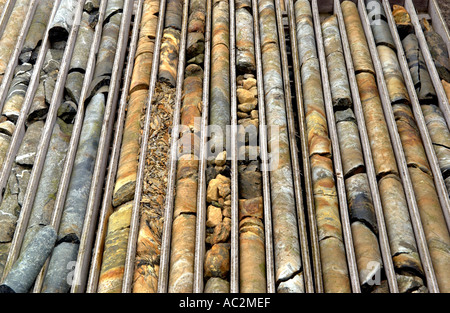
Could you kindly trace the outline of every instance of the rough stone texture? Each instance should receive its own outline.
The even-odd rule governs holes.
[[[305,291],[303,274],[299,273],[289,280],[280,283],[277,288],[277,293],[304,293]]]
[[[356,174],[346,179],[345,181],[347,193],[347,197],[349,206],[350,216],[352,222],[359,221],[365,224],[376,234],[378,233],[377,227],[377,223],[373,205],[373,202],[369,185],[367,175],[368,174],[363,173],[359,174]]]
[[[213,23],[212,28],[211,59],[210,97],[210,119],[209,124],[219,129],[223,133],[213,134],[211,141],[211,151],[216,151],[220,152],[226,148],[226,125],[230,125],[231,118],[230,97],[230,70],[229,59],[230,55],[229,46],[229,5],[227,0],[215,0],[213,6],[212,19]]]
[[[74,269],[77,258],[79,243],[67,242],[63,242],[61,243],[57,244],[52,253],[41,291],[41,293],[68,293],[72,285],[71,276]]]
[[[395,45],[394,40],[391,34],[387,20],[386,14],[383,7],[381,0],[365,0],[366,8],[369,20],[376,45],[381,45],[386,46],[392,49],[395,49]]]
[[[401,39],[405,38],[405,37],[414,32],[414,28],[411,22],[411,19],[409,14],[404,7],[403,7],[399,5],[393,5],[393,8],[392,13]]]
[[[58,41],[67,40],[70,30],[72,26],[76,7],[79,2],[76,0],[62,0],[57,11],[53,20],[50,25],[49,37],[52,42]]]
[[[437,96],[433,85],[422,53],[419,46],[418,40],[415,34],[411,33],[402,40],[402,44],[408,61],[408,65],[420,104],[433,103],[436,101]]]
[[[87,202],[89,197],[90,185],[92,177],[99,139],[102,126],[104,110],[105,110],[105,96],[102,94],[98,94],[91,100],[86,109],[85,119],[82,128],[77,152],[68,189],[59,231],[59,239],[63,238],[68,235],[72,234],[81,239],[81,234]]]
[[[122,289],[122,285],[126,254],[127,250],[128,238],[133,202],[128,202],[120,207],[108,218],[108,228],[106,236],[99,282],[97,291],[100,293],[120,293]]]
[[[34,161],[37,151],[38,146],[44,126],[44,122],[40,121],[36,121],[28,127],[22,142],[18,151],[15,159],[16,163],[23,165],[33,165]]]
[[[251,6],[247,7],[242,6],[236,10],[236,49],[237,47],[236,56],[236,66],[238,71],[243,72],[253,72],[256,68],[256,64],[254,52],[254,42],[253,23],[253,19],[252,14],[248,11],[251,10]]]
[[[5,160],[7,155],[11,140],[11,136],[6,135],[2,133],[0,133],[0,170],[2,170],[4,163]]]
[[[38,225],[50,225],[56,196],[63,169],[65,158],[69,145],[72,129],[72,125],[67,125],[61,120],[57,118],[53,131],[40,180],[31,212],[30,218],[28,224],[29,228],[24,239],[24,244],[34,237]],[[34,227],[34,231],[30,229]]]
[[[6,69],[15,46],[17,42],[18,38],[20,32],[30,4],[30,0],[17,0],[14,6],[4,30],[4,31],[0,39],[0,82],[1,82]]]
[[[79,30],[77,35],[77,39],[74,47],[73,54],[70,64],[69,69],[71,72],[75,69],[83,72],[86,70],[90,49],[93,41],[95,24],[96,23],[92,24],[91,21],[92,16],[85,12],[83,14]]]
[[[344,247],[343,241],[333,237],[329,237],[328,239],[320,241],[319,244],[321,252],[321,258],[322,274],[328,279],[324,279],[324,291],[327,293],[347,293],[351,292]]]
[[[440,169],[442,173],[444,178],[450,176],[450,132],[448,128],[442,112],[437,105],[421,105],[422,112],[424,116],[429,134],[438,159]]]
[[[440,292],[446,293],[450,291],[450,274],[448,270],[450,267],[450,237],[442,210],[433,180],[431,176],[414,167],[409,167],[409,171],[413,185],[416,198],[426,238],[438,284]]]
[[[55,244],[57,235],[53,227],[47,226],[38,232],[31,242],[30,242],[14,264],[3,283],[4,286],[8,286],[10,288],[16,293],[27,293],[35,280],[46,260],[51,253]]]
[[[229,283],[228,281],[217,277],[213,277],[208,280],[206,284],[205,283],[204,293],[229,293],[230,288]]]
[[[384,213],[391,251],[395,268],[400,270],[411,271],[424,275],[418,252],[406,202],[402,185],[398,177],[392,175],[388,175],[379,180],[379,187]]]
[[[168,292],[173,293],[193,293],[194,264],[195,246],[195,239],[196,215],[182,214],[175,218],[173,223],[172,238],[170,263],[169,284]]]
[[[355,253],[361,286],[369,284],[375,275],[379,275],[382,268],[382,260],[377,237],[373,232],[362,223],[358,222],[354,222],[351,226],[352,230],[352,234],[354,241]]]
[[[161,46],[160,61],[159,66],[158,77],[159,81],[168,83],[174,88],[176,84],[177,69],[178,65],[178,59],[180,40],[180,36],[181,34],[179,30],[170,28],[165,28],[163,34]]]
[[[440,81],[442,82],[445,92],[450,103],[450,83],[449,83],[444,80]]]
[[[337,132],[338,136],[342,162],[344,173],[344,177],[349,177],[355,173],[363,171],[365,167],[364,159],[360,140],[358,126],[355,120],[339,120],[339,119],[344,111],[339,111],[335,113],[336,117],[337,125]],[[353,113],[351,109],[347,109],[349,115],[354,117]]]
[[[450,82],[450,66],[449,53],[447,49],[447,45],[443,39],[433,28],[429,21],[423,18],[420,22],[431,54],[436,67],[438,73],[441,79]]]
[[[141,124],[140,122],[146,102],[148,90],[143,89],[133,92],[130,96],[126,120],[125,119],[124,131],[118,169],[113,197],[113,205],[116,207],[127,201],[131,200],[134,196],[138,163],[138,156],[140,149],[140,136]]]
[[[155,96],[152,108],[151,130],[148,145],[148,152],[146,156],[146,165],[144,169],[144,174],[143,189],[140,210],[141,214],[137,246],[135,276],[133,287],[133,292],[142,292],[155,293],[157,290],[160,252],[164,218],[164,214],[165,196],[167,187],[168,167],[168,159],[170,144],[171,133],[169,130],[172,124],[173,116],[173,110],[175,102],[175,89],[165,83],[157,82],[155,88]]]
[[[22,54],[28,52],[30,52],[34,50],[38,47],[44,36],[48,22],[49,22],[54,3],[54,1],[50,0],[44,0],[38,2],[35,13],[33,17],[32,21],[21,50]]]
[[[273,166],[270,174],[272,215],[274,242],[275,266],[275,280],[279,282],[290,278],[301,270],[301,261],[294,193],[287,126],[280,57],[277,34],[273,29],[277,29],[274,3],[270,0],[259,1],[259,21],[261,36],[263,75],[263,80],[265,95],[266,115],[268,128],[268,152],[273,154],[269,159],[269,163]]]
[[[367,43],[365,35],[359,15],[357,8],[354,2],[350,1],[343,1],[341,4],[343,15],[351,52],[353,58],[353,62],[356,73],[365,72],[375,74],[375,71],[372,63],[371,56]]]
[[[378,177],[390,173],[398,173],[396,162],[389,134],[382,107],[381,100],[379,96],[375,78],[372,74],[366,73],[359,73],[356,77],[360,95],[370,144],[376,173]]]
[[[377,46],[378,55],[380,59],[390,99],[392,104],[409,104],[410,102],[408,93],[403,77],[400,66],[398,62],[397,55],[394,50],[388,47],[383,45]]]

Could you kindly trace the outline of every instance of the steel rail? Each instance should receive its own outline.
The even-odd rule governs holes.
[[[98,21],[95,30],[93,42],[90,51],[84,79],[80,97],[78,109],[73,128],[68,150],[67,152],[61,179],[55,199],[55,203],[51,219],[51,225],[58,231],[63,211],[76,154],[79,140],[84,118],[85,111],[85,107],[84,103],[87,96],[88,89],[90,85],[94,72],[96,59],[100,43],[102,33],[104,16],[107,2],[107,0],[103,0],[100,4]],[[49,260],[48,258],[36,280],[34,289],[33,290],[34,293],[39,293],[42,287]]]
[[[117,118],[116,129],[110,156],[110,160],[99,217],[97,231],[97,235],[95,240],[88,279],[86,289],[86,293],[96,293],[101,269],[104,243],[105,241],[109,217],[113,211],[112,206],[112,199],[115,183],[118,166],[118,161],[120,156],[126,115],[126,109],[128,104],[127,100],[129,93],[129,87],[131,83],[132,75],[134,67],[134,61],[139,34],[141,20],[143,12],[143,4],[145,0],[138,0],[133,22],[133,28],[130,40],[126,69],[124,75],[124,80],[121,97],[120,98]]]
[[[265,246],[266,264],[267,293],[275,293],[276,291],[274,256],[273,239],[273,233],[270,185],[268,155],[267,130],[264,86],[263,82],[262,59],[262,51],[261,46],[259,16],[257,0],[252,0],[252,9],[255,45],[256,72],[258,97],[259,123],[259,136],[261,165],[262,179],[264,215]]]
[[[301,182],[301,171],[299,167],[298,150],[296,138],[296,133],[292,101],[290,81],[288,65],[288,61],[286,45],[284,27],[282,19],[282,10],[280,0],[275,0],[275,5],[279,39],[281,62],[281,68],[282,72],[285,97],[286,115],[289,138],[291,163],[296,205],[297,220],[303,271],[303,278],[306,292],[311,293],[313,292],[313,283],[311,266],[309,256],[309,246],[305,216],[304,211],[304,203]],[[298,40],[295,38],[290,38],[291,42]]]
[[[354,112],[356,118],[360,136],[365,165],[376,216],[379,234],[379,240],[380,248],[383,260],[383,264],[389,287],[391,293],[399,293],[398,286],[392,259],[384,215],[373,160],[363,111],[358,89],[354,67],[344,21],[343,14],[341,9],[339,0],[334,0],[334,12],[337,17],[346,63],[353,103]]]
[[[9,20],[10,15],[12,12],[17,0],[8,0],[4,8],[3,7],[3,12],[1,13],[0,20],[0,37],[3,36],[4,31]]]
[[[147,104],[144,127],[142,137],[139,159],[139,165],[137,175],[136,185],[130,227],[129,238],[127,248],[127,253],[124,271],[124,275],[122,293],[131,293],[134,274],[135,264],[136,250],[139,228],[139,221],[140,205],[142,194],[145,160],[148,148],[148,139],[150,131],[150,122],[155,85],[156,85],[159,66],[160,49],[164,23],[166,0],[160,0],[159,15],[155,41],[155,48],[153,57],[151,74]]]
[[[3,279],[5,278],[9,270],[19,255],[22,243],[27,227],[32,207],[40,179],[44,163],[48,149],[52,132],[55,124],[57,111],[61,102],[63,96],[65,83],[80,23],[82,15],[85,0],[81,0],[76,9],[72,28],[71,28],[59,71],[46,120],[37,151],[34,164],[31,172],[30,179],[25,194],[23,203],[19,217],[5,268]]]
[[[230,77],[231,119],[230,136],[231,142],[230,146],[231,152],[231,238],[230,261],[230,293],[239,293],[239,209],[238,205],[239,195],[239,190],[238,186],[239,182],[238,176],[237,143],[237,89],[236,58],[236,25],[235,4],[235,0],[229,0],[229,7],[230,33]]]
[[[330,82],[329,82],[327,65],[325,55],[319,12],[317,4],[317,0],[312,0],[312,10],[318,55],[320,65],[322,85],[326,115],[328,123],[328,129],[332,147],[333,161],[339,205],[340,217],[342,225],[343,237],[346,254],[350,280],[353,293],[360,293],[361,289],[354,247],[347,200],[347,195],[345,186],[343,168],[334,112],[332,102]]]
[[[165,198],[164,213],[164,222],[161,246],[161,252],[159,274],[157,293],[166,293],[168,290],[169,279],[171,244],[175,188],[176,184],[176,177],[180,124],[181,106],[183,98],[183,88],[186,58],[187,27],[189,15],[189,0],[183,0],[182,26],[178,58],[175,98],[169,155],[168,174],[167,186]]]
[[[382,68],[381,62],[379,58],[374,39],[363,0],[358,0],[358,10],[367,40],[372,59],[376,73],[376,78],[385,118],[392,143],[394,152],[404,189],[414,232],[418,246],[419,254],[423,265],[428,288],[431,293],[439,292],[438,286],[426,240],[414,191],[409,173],[403,148],[394,117],[390,99],[387,91],[387,87]]]
[[[315,292],[319,293],[323,293],[323,283],[318,233],[315,216],[315,208],[312,183],[311,168],[309,156],[309,149],[306,128],[306,121],[303,100],[298,44],[296,40],[297,36],[295,20],[295,16],[293,2],[287,1],[286,3],[290,27],[291,46],[293,63],[293,67],[295,91],[297,103],[298,127],[300,138],[304,180],[306,197],[306,204],[311,250],[311,255],[313,270]]]
[[[126,53],[129,35],[130,24],[133,11],[134,0],[126,0],[124,6],[112,71],[111,80],[106,101],[105,111],[100,139],[96,157],[93,178],[91,185],[88,204],[87,205],[86,211],[77,259],[77,263],[74,272],[71,293],[83,293],[85,290],[89,268],[93,242],[95,236],[100,203],[103,195],[103,189],[106,169],[109,158],[109,152],[115,119],[115,115],[121,86],[121,80]]]
[[[196,232],[195,243],[194,270],[194,282],[193,293],[202,293],[204,289],[204,266],[205,248],[206,198],[206,176],[207,160],[208,138],[208,132],[207,130],[209,118],[210,78],[211,70],[211,39],[212,17],[212,0],[207,0],[206,10],[205,45],[204,70],[203,80],[202,107],[201,130],[198,179],[197,206]]]

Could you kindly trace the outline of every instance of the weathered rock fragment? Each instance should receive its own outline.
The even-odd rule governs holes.
[[[440,81],[442,82],[444,89],[445,92],[450,103],[450,83],[444,80]]]
[[[34,16],[22,47],[21,54],[27,53],[31,58],[31,53],[39,46],[44,36],[45,31],[47,26],[54,3],[54,1],[50,0],[45,0],[38,3],[36,9]],[[22,57],[21,60],[23,62],[28,62],[29,58],[25,61]]]
[[[33,237],[38,229],[51,223],[51,218],[53,210],[65,159],[66,153],[68,149],[72,129],[72,125],[67,125],[61,120],[57,118],[53,131],[43,169],[33,205],[28,225],[29,226],[25,237],[23,247]]]
[[[421,51],[419,47],[418,41],[416,35],[413,33],[411,33],[402,40],[402,44],[404,48],[408,62],[408,66],[410,71],[420,104],[435,103],[437,96],[434,88]]]
[[[375,235],[378,234],[377,223],[373,203],[368,180],[366,173],[359,173],[361,174],[356,174],[346,179],[346,187],[351,221],[353,222],[358,221],[366,225]]]
[[[254,45],[253,22],[252,14],[248,11],[251,10],[251,6],[242,6],[236,10],[236,46],[237,50],[236,63],[237,70],[240,72],[251,73],[256,69],[256,64],[254,52]]]
[[[28,127],[18,152],[17,152],[15,160],[16,163],[22,165],[33,165],[34,161],[37,151],[38,146],[44,126],[44,122],[40,121],[36,121]]]
[[[342,48],[340,35],[337,21],[337,17],[333,15],[322,23],[322,29],[325,52],[332,97],[333,106],[338,107],[351,107],[352,101],[346,66]]]
[[[378,55],[380,59],[390,99],[392,104],[409,104],[410,102],[408,93],[403,77],[400,66],[398,62],[397,55],[394,50],[384,45],[378,45],[377,47]]]
[[[195,246],[195,238],[196,216],[189,214],[181,214],[174,218],[173,227],[173,232],[171,250],[169,282],[169,292],[179,293],[183,292],[191,293],[193,290],[194,262]],[[191,192],[191,197],[195,199],[194,194]]]
[[[362,286],[366,285],[370,285],[372,279],[377,275],[379,275],[382,268],[382,261],[377,236],[363,223],[359,222],[355,222],[351,224],[354,241],[355,252],[359,274],[360,282]]]
[[[261,34],[262,59],[263,69],[263,81],[265,93],[266,112],[267,124],[269,128],[268,135],[268,152],[274,154],[269,162],[277,162],[270,175],[272,215],[274,239],[275,267],[275,278],[276,282],[286,281],[291,279],[300,272],[302,268],[295,207],[294,192],[287,127],[280,54],[277,35],[274,31],[277,27],[274,2],[270,0],[259,1],[259,22]]]
[[[69,71],[72,71],[76,70],[84,73],[87,65],[90,48],[92,44],[94,35],[94,29],[95,25],[92,25],[92,16],[85,12],[83,12],[82,18],[79,30],[77,35],[77,39],[75,44],[72,57],[69,68]]]
[[[392,13],[401,39],[405,38],[405,37],[414,32],[414,28],[411,22],[411,20],[410,16],[404,7],[399,5],[393,5],[393,9]]]
[[[2,285],[0,285],[0,293],[6,292],[23,293],[27,293],[35,280],[46,260],[52,251],[58,235],[52,226],[46,226],[39,231],[26,247],[21,255],[14,264]]]
[[[413,185],[416,198],[429,250],[440,292],[447,293],[450,289],[450,274],[448,270],[450,263],[450,237],[434,183],[432,177],[418,168],[413,167],[409,167],[409,171]]]
[[[105,94],[98,94],[91,99],[86,109],[85,119],[81,130],[80,139],[69,185],[63,213],[59,230],[59,240],[67,236],[75,235],[77,238],[81,238],[81,233],[83,225],[85,211],[89,195],[90,186],[100,135],[105,107]]]
[[[230,73],[229,58],[230,54],[229,49],[229,5],[227,0],[218,0],[214,2],[212,16],[213,23],[212,27],[211,60],[210,115],[210,120],[209,124],[213,126],[222,133],[213,134],[211,141],[211,151],[216,151],[220,152],[226,148],[226,125],[230,125],[231,116],[230,99]]]
[[[133,199],[134,195],[138,163],[138,157],[140,145],[141,118],[143,115],[146,103],[150,79],[154,46],[155,29],[156,29],[159,0],[145,0],[143,6],[143,13],[141,21],[141,28],[139,34],[139,38],[130,88],[129,100],[124,128],[121,151],[113,197],[113,206],[117,207],[122,204]]]
[[[435,105],[422,105],[421,107],[425,120],[436,154],[438,158],[439,166],[444,178],[450,176],[450,133],[449,131],[443,115],[439,108]]]
[[[431,24],[424,17],[420,22],[432,57],[436,67],[436,69],[441,79],[450,82],[450,66],[449,53],[446,44],[441,36],[436,32],[434,30]]]
[[[343,111],[337,111],[335,114],[339,143],[341,153],[341,157],[344,173],[344,177],[348,177],[354,174],[365,170],[365,166],[364,161],[357,123],[354,115],[352,109],[348,109]]]
[[[379,96],[375,78],[371,73],[359,73],[356,77],[363,109],[369,139],[376,173],[379,177],[391,173],[398,173],[396,162],[388,131],[387,125],[385,120],[380,97]]]
[[[70,279],[71,275],[70,273],[74,270],[77,258],[79,245],[79,241],[74,242],[57,242],[53,250],[43,284],[41,291],[41,293],[65,293],[69,292],[72,283]]]
[[[6,25],[3,33],[0,39],[0,83],[2,80],[4,74],[17,41],[20,32],[26,16],[30,2],[30,0],[17,0],[13,8]]]
[[[391,251],[393,258],[394,266],[397,270],[409,272],[412,271],[416,274],[423,275],[423,271],[418,252],[405,198],[403,188],[399,178],[393,175],[387,175],[379,180],[379,187],[384,213]]]
[[[100,293],[120,293],[122,289],[123,274],[124,270],[126,253],[127,249],[129,228],[130,227],[131,215],[133,203],[132,202],[128,202],[120,207],[108,218],[108,228],[106,236],[99,282],[97,291]]]
[[[56,42],[64,40],[67,38],[73,23],[75,8],[78,4],[78,0],[62,0],[57,11],[53,20],[50,25],[49,37],[52,42]]]
[[[354,66],[356,74],[363,72],[367,72],[372,74],[376,74],[372,63],[371,56],[366,40],[365,34],[362,25],[357,8],[354,2],[350,1],[342,1],[341,6],[344,17],[345,24],[351,52],[352,54]]]
[[[381,0],[365,0],[366,8],[370,24],[376,45],[383,45],[393,49],[396,47],[388,25],[386,14],[383,7]]]
[[[431,174],[431,170],[420,135],[411,108],[406,105],[402,105],[398,104],[393,106],[394,115],[405,155],[407,163],[409,167],[419,167],[423,172]]]

